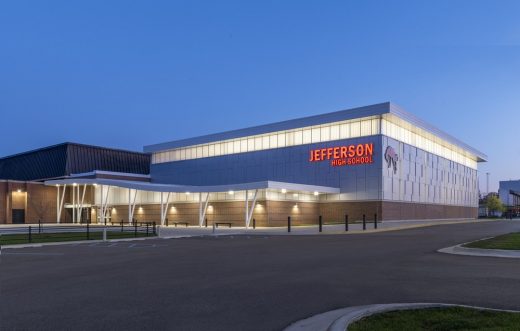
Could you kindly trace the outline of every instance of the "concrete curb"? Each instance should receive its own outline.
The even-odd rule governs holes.
[[[92,240],[70,241],[57,242],[39,243],[25,244],[21,244],[1,245],[1,249],[9,249],[30,248],[34,248],[46,246],[56,246],[78,244],[104,243],[103,242],[109,243],[131,241],[137,241],[155,239],[159,239],[158,235],[152,237],[142,237],[130,238],[114,239],[110,239],[105,241],[101,240]]]
[[[312,316],[312,317],[298,321],[288,326],[284,331],[343,331],[347,330],[348,326],[354,322],[371,315],[385,312],[402,310],[448,307],[461,307],[482,310],[498,311],[520,313],[520,311],[495,309],[482,307],[455,304],[435,303],[396,303],[394,304],[379,304],[351,307],[335,310]]]
[[[520,250],[513,250],[491,249],[486,249],[463,247],[463,246],[472,242],[469,242],[437,250],[437,252],[441,253],[458,255],[473,256],[487,257],[508,258],[520,258]],[[484,238],[475,241],[485,240],[491,238]]]

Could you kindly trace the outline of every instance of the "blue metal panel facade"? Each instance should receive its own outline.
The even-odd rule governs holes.
[[[381,199],[382,155],[382,135],[296,146],[267,150],[196,159],[155,164],[151,164],[151,174],[152,182],[191,185],[222,185],[270,180],[275,181],[334,187],[339,187],[342,193],[348,193],[351,198],[359,200]],[[337,146],[362,144],[373,143],[374,149],[374,163],[362,165],[352,165],[332,167],[329,161],[309,162],[310,150]]]
[[[420,149],[383,135],[382,144],[383,152],[389,145],[395,150],[399,158],[396,171],[384,161],[382,176],[383,199],[386,200],[436,204],[478,207],[478,175],[476,170]]]

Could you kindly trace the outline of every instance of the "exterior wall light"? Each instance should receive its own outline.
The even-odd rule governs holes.
[[[190,195],[190,192],[185,192],[186,195]]]
[[[234,191],[231,190],[229,191],[228,192],[229,195],[234,195]]]
[[[77,183],[73,183],[74,188],[76,185],[77,187]]]
[[[284,194],[288,192],[287,191],[286,189],[282,189],[281,192],[282,193]]]
[[[21,189],[17,189],[17,192],[20,193],[23,191]]]
[[[318,191],[314,191],[314,196],[318,196],[319,194],[319,192]]]

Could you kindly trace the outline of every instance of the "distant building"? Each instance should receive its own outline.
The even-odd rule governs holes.
[[[499,181],[499,196],[502,202],[507,208],[507,213],[512,213],[517,215],[520,214],[520,180],[510,180],[506,181]]]

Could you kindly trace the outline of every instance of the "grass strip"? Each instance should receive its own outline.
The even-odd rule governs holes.
[[[477,241],[469,243],[464,245],[464,247],[472,248],[489,249],[517,250],[520,250],[520,232],[516,232],[518,233],[513,233],[502,235],[495,237],[487,239]]]
[[[452,331],[456,330],[497,331],[517,331],[520,327],[520,314],[507,312],[481,310],[461,307],[447,307],[445,308],[431,308],[395,311],[372,315],[355,322],[348,327],[348,331],[377,331],[381,330],[390,331]]]
[[[0,245],[2,245],[36,243],[61,242],[70,241],[93,240],[99,240],[103,239],[103,233],[97,231],[93,232],[89,232],[88,240],[86,232],[74,232],[52,233],[32,233],[30,243],[28,234],[14,234],[0,235]],[[107,231],[107,239],[118,239],[140,237],[146,237],[146,233],[140,232],[135,233],[133,232],[129,232]],[[150,237],[154,236],[151,232],[147,235]]]

